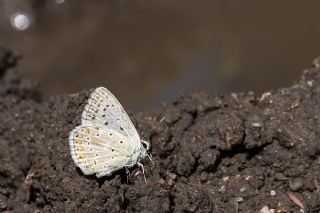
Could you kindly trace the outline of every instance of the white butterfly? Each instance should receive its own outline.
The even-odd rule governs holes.
[[[136,165],[136,164],[141,167],[144,175],[144,170],[143,166],[140,162],[140,160],[146,157],[152,158],[147,152],[150,148],[150,143],[147,141],[141,140],[132,122],[121,105],[112,93],[104,87],[99,87],[93,91],[83,112],[82,116],[81,125],[78,126],[71,131],[69,137],[69,142],[72,159],[85,175],[90,175],[95,174],[97,178],[110,175],[115,171],[124,168],[126,168],[127,173],[130,173],[128,169]]]

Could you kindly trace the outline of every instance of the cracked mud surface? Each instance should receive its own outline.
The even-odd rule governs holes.
[[[116,172],[113,176],[99,179],[92,176],[84,176],[75,166],[69,153],[68,134],[80,121],[81,113],[91,90],[86,90],[76,94],[56,96],[45,102],[41,100],[41,93],[36,83],[20,76],[18,71],[13,68],[15,57],[6,50],[2,49],[0,55],[0,143],[1,147],[0,160],[0,210],[12,212],[33,212],[37,210],[44,212],[177,212],[256,212],[264,208],[275,209],[279,212],[299,212],[302,207],[305,212],[320,212],[320,65],[317,61],[308,69],[303,72],[300,81],[290,87],[268,92],[261,97],[256,97],[253,92],[210,96],[204,93],[190,93],[181,95],[174,103],[168,103],[149,111],[130,115],[142,138],[147,138],[146,131],[151,130],[150,138],[155,166],[148,159],[144,160],[147,184],[138,168],[131,169],[131,181],[127,183],[125,171]]]

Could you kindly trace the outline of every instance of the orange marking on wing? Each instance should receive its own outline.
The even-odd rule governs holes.
[[[78,144],[82,144],[83,142],[83,140],[77,139],[75,143]]]
[[[101,128],[97,127],[94,127],[95,130],[99,130]]]
[[[87,170],[88,169],[92,169],[93,165],[92,163],[90,164],[89,164],[85,166]]]
[[[102,144],[100,140],[93,140],[90,142],[94,145],[101,146]]]

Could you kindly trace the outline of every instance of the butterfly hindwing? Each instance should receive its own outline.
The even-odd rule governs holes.
[[[116,131],[108,128],[103,125],[95,124],[88,124],[84,125],[81,125],[72,130],[69,137],[69,143],[72,157],[76,165],[81,169],[84,174],[89,175],[94,174],[98,177],[105,175],[110,175],[114,171],[123,168],[127,163],[129,159],[127,157],[128,153],[132,153],[134,148],[130,142],[127,138]]]

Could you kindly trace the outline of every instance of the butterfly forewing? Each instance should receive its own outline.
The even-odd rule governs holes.
[[[128,154],[132,153],[134,148],[131,144],[127,137],[103,125],[97,124],[82,124],[71,131],[69,138],[70,149],[72,157],[77,166],[81,169],[84,174],[88,175],[96,173],[97,178],[98,177],[111,174],[114,171],[123,168],[127,164],[128,160]]]
[[[134,143],[134,145],[139,146],[140,144],[140,139],[138,134],[132,122],[127,114],[121,105],[115,97],[110,91],[103,87],[99,87],[91,94],[82,116],[82,125],[91,124],[99,124],[103,125],[120,133],[121,134],[130,138],[131,143]]]

